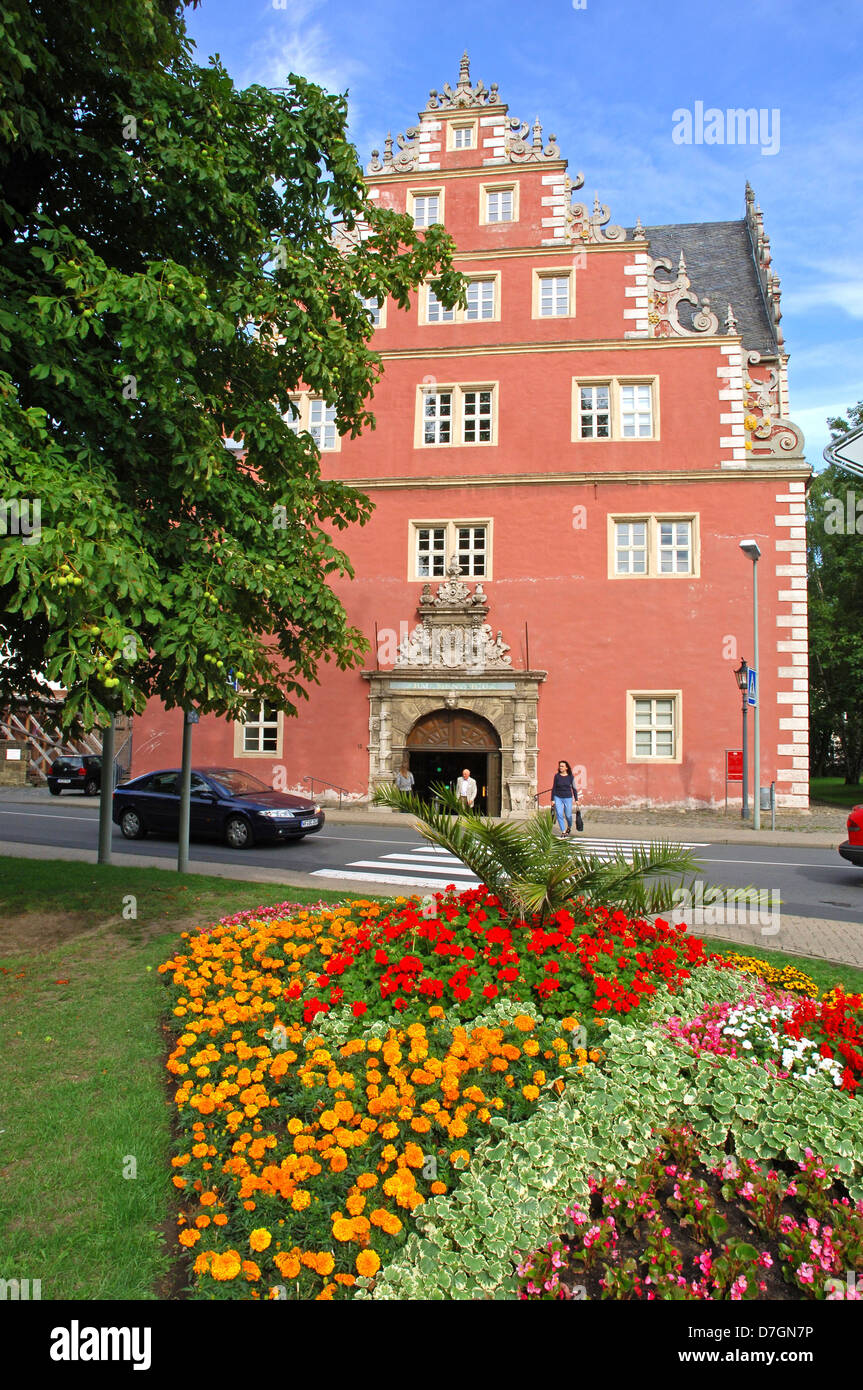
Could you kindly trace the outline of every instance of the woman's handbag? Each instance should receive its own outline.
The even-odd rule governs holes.
[[[578,832],[584,831],[584,824],[583,817],[580,809],[576,806],[575,821],[575,827]]]

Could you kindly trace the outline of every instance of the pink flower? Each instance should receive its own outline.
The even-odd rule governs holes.
[[[797,1276],[800,1282],[804,1284],[810,1284],[814,1283],[814,1271],[812,1266],[807,1263],[802,1263],[797,1270]]]

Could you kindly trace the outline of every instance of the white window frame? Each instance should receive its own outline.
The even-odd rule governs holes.
[[[438,383],[432,388],[423,384],[417,388],[414,443],[415,447],[424,449],[462,447],[467,448],[496,446],[498,441],[498,412],[499,382],[483,380],[479,382]],[[451,398],[450,422],[450,440],[425,443],[426,399],[430,396],[438,397],[448,394]],[[468,398],[473,393],[489,392],[491,396],[489,420],[491,436],[489,440],[469,440],[465,438],[466,427],[475,416]]]
[[[444,187],[440,187],[409,189],[407,193],[407,210],[414,222],[415,226],[422,230],[432,225],[444,224]],[[417,209],[417,200],[424,200],[435,196],[438,200],[438,208],[437,217],[431,222],[425,220],[420,223],[416,221]]]
[[[477,283],[492,285],[492,315],[480,318],[468,318],[468,307],[456,307],[449,312],[452,316],[445,319],[430,317],[432,302],[430,295],[433,291],[432,283],[428,282],[420,289],[418,300],[418,319],[421,326],[435,326],[469,323],[487,323],[500,321],[500,300],[501,278],[500,272],[480,273],[465,272],[465,277],[470,285]]]
[[[675,765],[682,763],[682,690],[627,690],[626,695],[626,763]],[[672,754],[636,752],[636,715],[639,702],[651,703],[651,722],[648,727],[651,735],[651,747],[655,747],[657,732],[664,732],[668,725],[659,724],[656,718],[656,706],[658,701],[670,701],[672,705]],[[637,731],[644,732],[644,725]]]
[[[598,442],[607,443],[611,441],[632,444],[644,444],[660,441],[659,388],[659,376],[627,376],[618,377],[604,376],[572,378],[572,442],[590,444]],[[580,388],[603,387],[609,388],[610,430],[608,437],[586,436],[581,434]],[[649,388],[651,431],[650,435],[623,435],[623,393],[626,388]]]
[[[519,184],[516,180],[512,182],[498,182],[480,185],[480,225],[509,225],[519,221]],[[490,220],[489,195],[500,194],[508,191],[512,197],[512,216],[507,219],[498,219]]]
[[[610,382],[595,381],[597,382],[580,382],[576,391],[575,412],[579,441],[603,440],[612,438],[612,399]],[[583,391],[589,391],[593,394],[590,411],[584,411],[581,397]],[[582,434],[585,416],[589,416],[593,424],[594,434]],[[598,403],[596,393],[601,390],[607,391],[607,404],[604,408]],[[599,434],[601,421],[600,417],[606,417],[607,434]]]
[[[382,301],[376,296],[361,297],[360,298],[363,306],[372,316],[374,327],[376,331],[386,326],[386,298]]]
[[[285,413],[283,417],[288,426],[295,434],[310,433],[314,439],[314,431],[320,428],[320,424],[311,418],[317,413],[317,405],[324,406],[324,416],[328,410],[335,409],[323,401],[322,397],[306,392],[291,395],[291,402],[296,406],[298,413],[295,418],[290,410]],[[332,425],[331,444],[326,444],[326,434],[322,433],[321,441],[318,446],[320,453],[339,452],[341,448],[341,438],[334,420],[325,420],[323,422],[325,432],[327,426]]]
[[[491,517],[449,520],[438,518],[432,520],[412,519],[409,523],[408,568],[408,582],[434,583],[444,576],[453,556],[459,554],[459,531],[467,529],[474,531],[480,528],[485,531],[485,546],[473,552],[474,535],[472,536],[470,550],[461,553],[484,554],[484,573],[480,573],[472,566],[464,573],[463,578],[485,582],[492,578],[492,544],[493,526]],[[425,574],[420,572],[419,557],[419,541],[422,531],[444,532],[444,548],[442,553],[443,571],[437,574]]]
[[[477,122],[473,120],[454,119],[447,122],[447,149],[461,151],[468,149],[476,150],[478,146],[478,135]],[[458,144],[456,134],[467,130],[470,134],[470,140],[468,144]]]
[[[455,323],[456,319],[456,308],[446,309],[438,299],[431,283],[426,283],[425,288],[425,312],[424,323],[429,324]]]
[[[575,292],[575,279],[571,266],[534,268],[533,275],[532,318],[546,320],[573,317],[575,312],[574,300]],[[566,281],[566,307],[563,312],[543,313],[543,294],[544,284],[549,281]]]
[[[649,579],[674,580],[690,580],[700,578],[700,514],[694,511],[669,513],[609,513],[607,519],[608,578],[619,580],[640,580]],[[646,557],[647,567],[645,572],[617,571],[618,525],[641,523],[646,526]],[[685,524],[689,525],[689,570],[664,570],[662,568],[661,526],[670,524],[674,525]]]
[[[282,711],[275,711],[275,719],[264,719],[268,702],[261,700],[254,696],[247,696],[244,707],[247,712],[252,713],[257,717],[234,721],[234,758],[280,759],[282,752],[284,716]],[[275,748],[247,748],[246,743],[249,732],[259,730],[258,742],[262,744],[265,730],[275,730]]]

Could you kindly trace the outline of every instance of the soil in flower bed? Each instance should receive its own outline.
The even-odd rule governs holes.
[[[780,1163],[768,1171],[729,1154],[721,1164],[709,1167],[699,1157],[690,1131],[670,1132],[629,1182],[619,1178],[592,1182],[589,1206],[570,1208],[571,1230],[552,1240],[519,1267],[522,1299],[635,1300],[743,1300],[774,1301],[859,1298],[847,1272],[860,1274],[863,1263],[863,1203],[852,1204],[842,1183],[811,1153],[803,1164]]]

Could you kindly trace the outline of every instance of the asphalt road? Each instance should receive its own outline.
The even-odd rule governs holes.
[[[319,833],[297,842],[258,846],[242,852],[213,841],[193,841],[189,857],[196,863],[251,865],[319,876],[322,888],[337,888],[343,880],[388,881],[408,891],[434,883],[460,882],[468,877],[456,862],[431,849],[408,825],[371,825],[332,821]],[[701,867],[703,882],[728,887],[751,886],[780,893],[783,913],[863,924],[863,871],[845,863],[834,849],[748,844],[700,844],[691,851]],[[45,846],[48,858],[52,847],[97,848],[98,802],[76,797],[62,797],[49,804],[0,803],[0,843]],[[126,841],[115,826],[113,842],[116,851],[176,860],[176,840],[149,835],[142,841]],[[591,845],[601,852],[620,842],[607,840]]]

